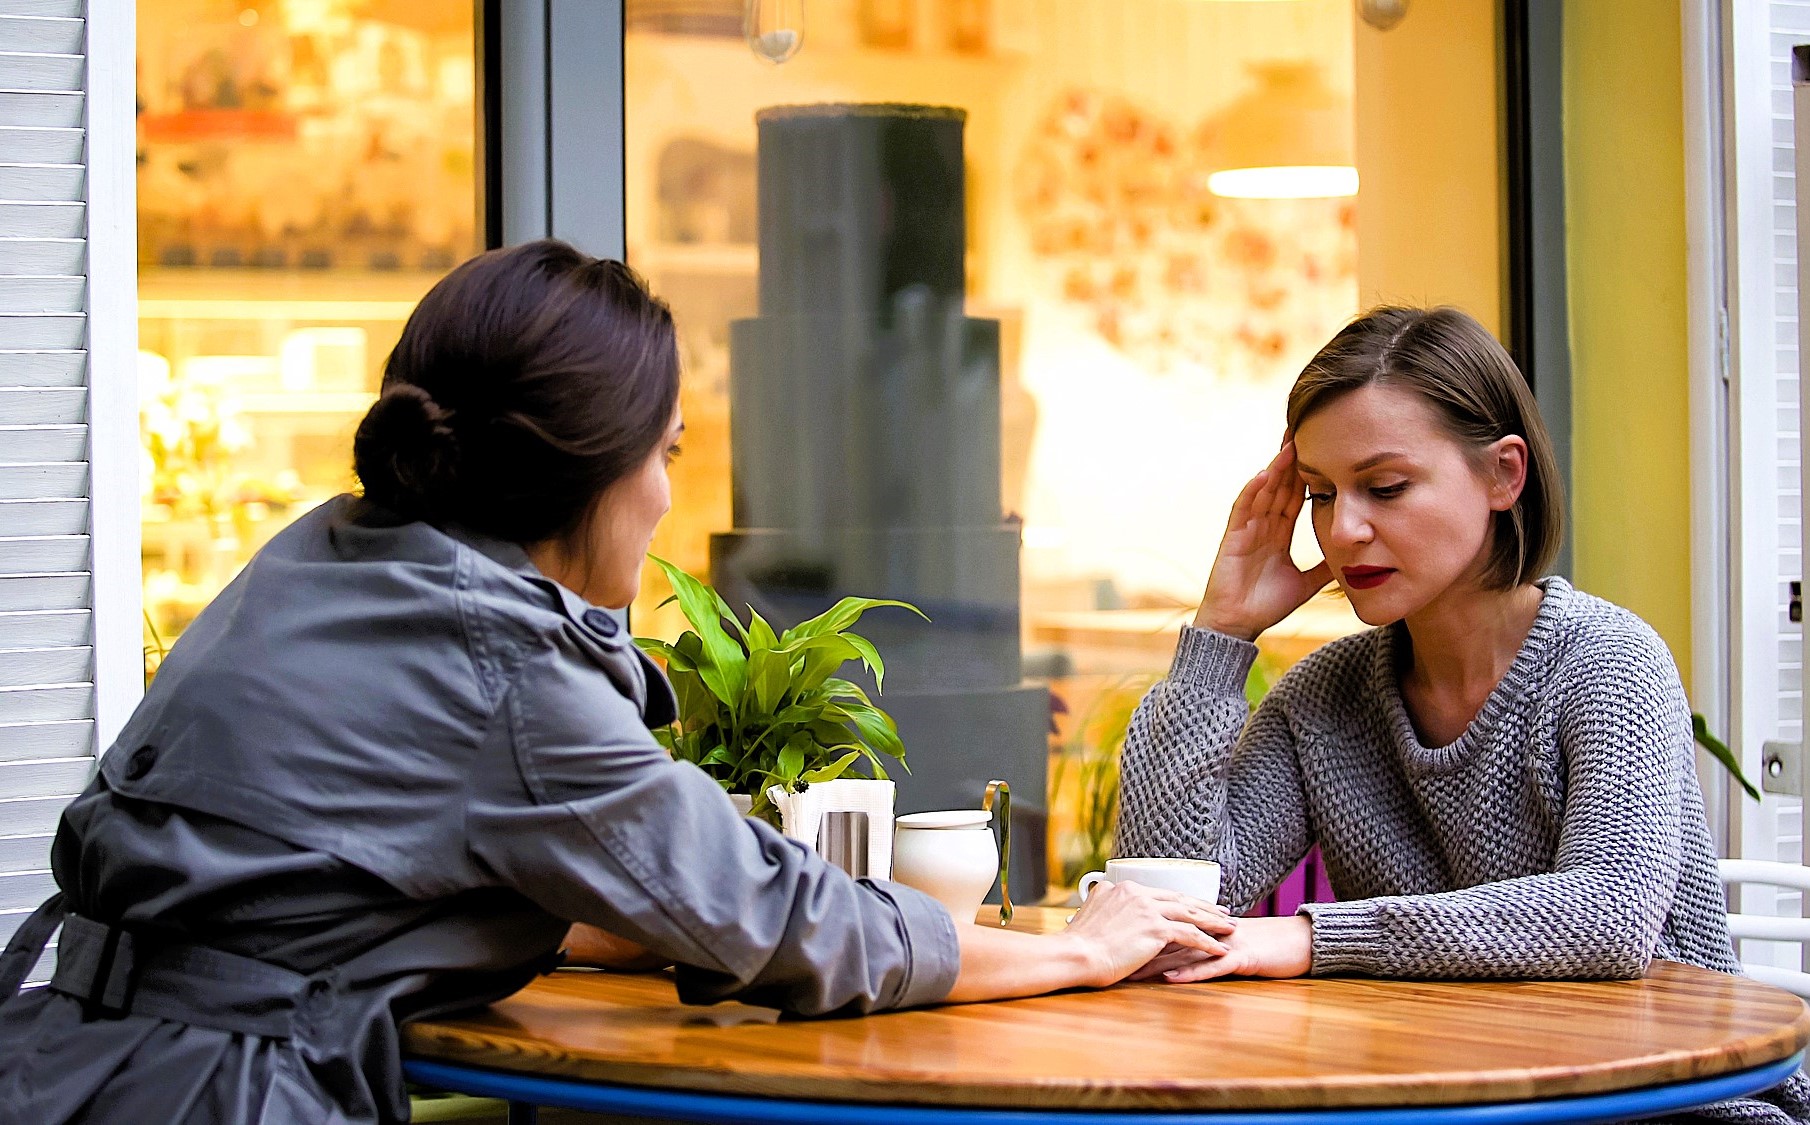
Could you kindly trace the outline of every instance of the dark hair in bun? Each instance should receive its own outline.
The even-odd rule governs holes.
[[[361,422],[354,443],[354,466],[368,500],[403,517],[459,526],[524,545],[567,536],[579,529],[600,493],[652,455],[671,420],[678,398],[678,359],[671,313],[634,272],[620,262],[591,257],[558,240],[543,240],[481,254],[456,268],[421,300],[387,361],[381,395]]]

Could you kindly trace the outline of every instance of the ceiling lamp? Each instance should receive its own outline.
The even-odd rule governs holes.
[[[1348,100],[1325,85],[1316,64],[1302,61],[1252,63],[1256,84],[1205,124],[1200,138],[1209,169],[1207,189],[1218,196],[1241,198],[1314,198],[1352,196],[1358,192],[1358,174],[1354,164],[1353,112]]]

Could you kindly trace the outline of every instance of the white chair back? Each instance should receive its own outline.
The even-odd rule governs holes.
[[[1735,859],[1719,860],[1719,874],[1725,886],[1733,887],[1745,884],[1758,884],[1797,889],[1810,896],[1810,867],[1774,861]],[[1728,917],[1730,938],[1810,943],[1810,918],[1761,916],[1731,912]],[[1788,990],[1801,997],[1810,998],[1810,974],[1795,970],[1743,962],[1743,971],[1753,979]]]

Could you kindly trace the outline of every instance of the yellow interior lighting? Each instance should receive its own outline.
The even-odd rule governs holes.
[[[1325,85],[1317,65],[1304,60],[1253,64],[1255,84],[1206,124],[1202,138],[1209,166],[1208,190],[1219,196],[1242,198],[1311,198],[1352,196],[1358,191],[1358,174],[1355,167],[1353,114],[1349,99]]]

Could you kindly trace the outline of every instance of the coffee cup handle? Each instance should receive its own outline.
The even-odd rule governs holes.
[[[1089,893],[1095,884],[1106,880],[1105,872],[1100,871],[1093,871],[1083,876],[1078,885],[1078,893],[1081,900],[1085,902]]]

